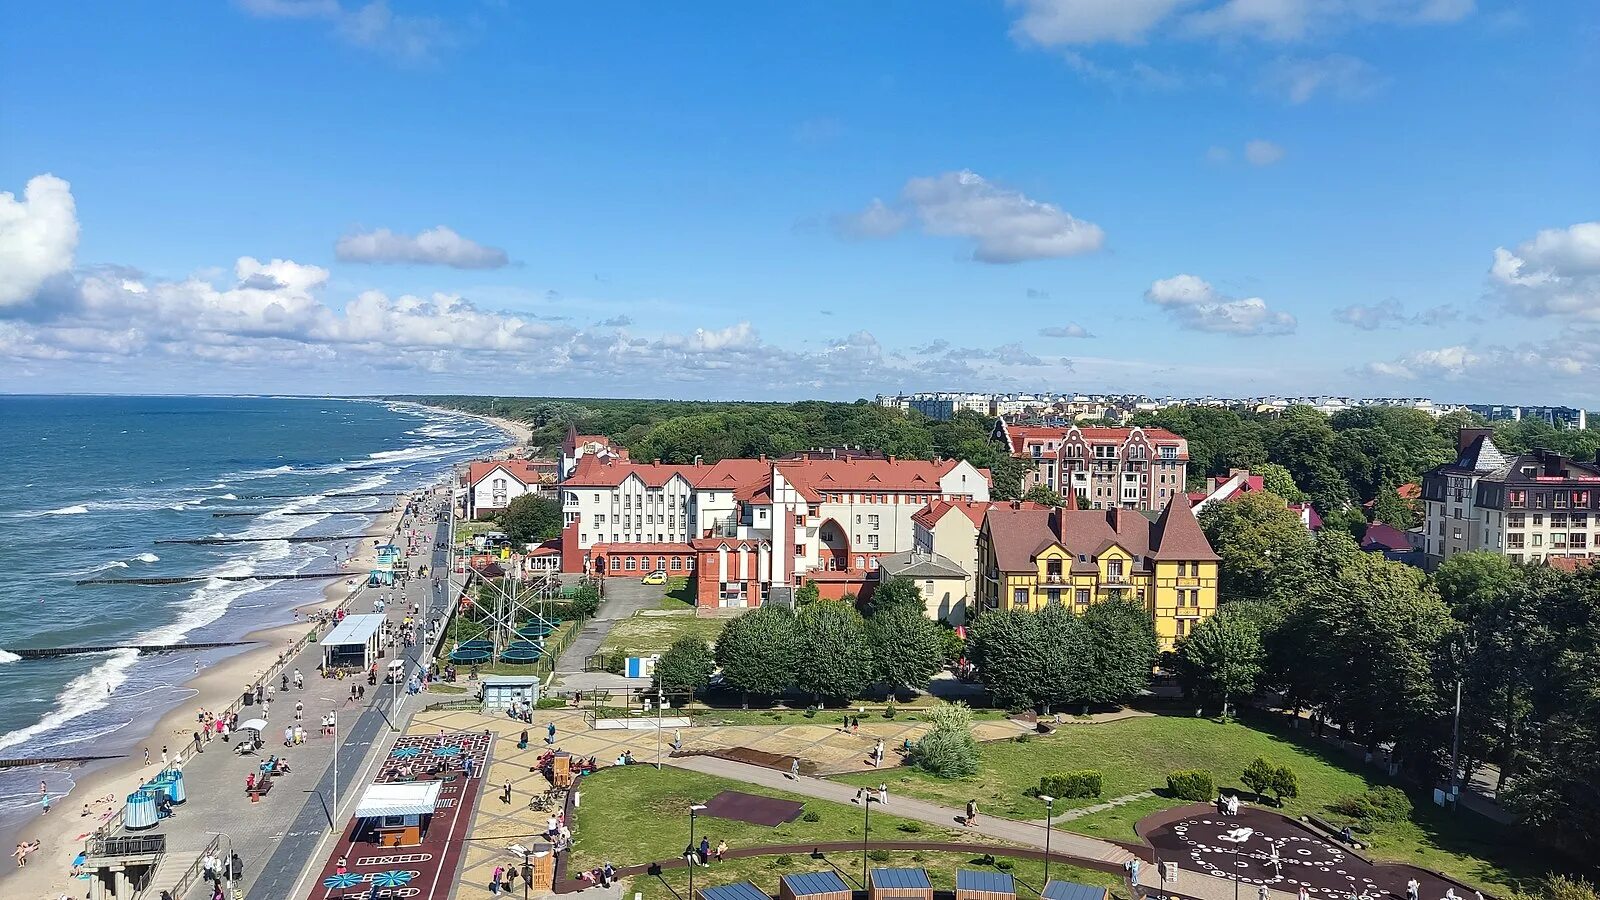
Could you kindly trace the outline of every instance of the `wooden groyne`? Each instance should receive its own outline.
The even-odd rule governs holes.
[[[168,585],[201,582],[212,579],[227,581],[249,581],[253,580],[270,581],[324,579],[334,579],[368,574],[364,572],[350,571],[333,572],[274,574],[259,574],[235,576],[207,575],[134,578],[104,578],[86,579],[74,581],[75,586],[121,584],[144,585]]]
[[[247,641],[190,643],[161,645],[112,645],[27,649],[18,649],[9,651],[24,659],[42,659],[81,654],[107,652],[126,649],[137,650],[141,653],[162,653],[193,650],[201,650],[239,646],[255,643]]]
[[[39,757],[0,759],[0,769],[15,768],[29,766],[68,763],[81,763],[112,759],[126,758],[121,756],[69,756],[67,757]]]
[[[152,542],[156,544],[217,545],[228,544],[283,541],[293,543],[332,542],[361,540],[370,536],[363,534],[349,535],[265,537],[198,538],[192,539],[160,539]]]
[[[385,513],[390,510],[378,508],[379,509],[366,509],[296,511],[276,513],[281,516],[348,515],[358,514],[365,515],[373,515]],[[264,515],[269,511],[240,512],[231,511],[227,512],[211,512],[212,517],[218,518],[235,517],[252,517]]]
[[[349,493],[337,492],[324,494],[321,496],[332,497],[390,497],[399,496],[398,492],[361,492]],[[239,499],[244,500],[267,499],[304,499],[305,494],[285,495],[253,494],[251,495],[241,495]]]

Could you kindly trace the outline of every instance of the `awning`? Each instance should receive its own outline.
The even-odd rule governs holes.
[[[382,627],[386,617],[379,614],[365,614],[363,615],[348,615],[333,628],[320,642],[326,647],[360,645],[365,645]]]
[[[380,783],[369,786],[363,794],[354,814],[356,818],[370,818],[388,816],[421,815],[433,813],[443,785],[442,781],[402,783]]]

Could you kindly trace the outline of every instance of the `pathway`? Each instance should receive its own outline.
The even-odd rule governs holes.
[[[1092,814],[1115,808],[1124,804],[1156,796],[1152,791],[1146,790],[1114,798],[1094,805],[1068,811],[1053,817],[1051,821],[1057,824],[1073,820]],[[1044,820],[1035,820],[1039,826],[1043,828]]]
[[[586,621],[577,635],[558,659],[555,668],[558,674],[582,673],[589,657],[596,654],[616,621],[629,618],[639,611],[657,606],[665,596],[665,588],[661,586],[644,585],[638,577],[614,576],[606,579],[604,587],[604,599],[595,617]]]

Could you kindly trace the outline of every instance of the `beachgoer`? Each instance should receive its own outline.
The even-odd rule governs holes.
[[[161,750],[161,756],[162,766],[164,767],[168,765],[169,758],[168,749],[165,745]]]
[[[338,858],[336,865],[336,874],[343,875],[347,873],[347,858],[343,856]]]
[[[144,759],[144,765],[148,766],[151,762],[149,751],[147,747],[143,749]]]

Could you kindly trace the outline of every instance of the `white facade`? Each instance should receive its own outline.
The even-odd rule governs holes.
[[[537,483],[530,485],[504,466],[496,466],[468,487],[468,518],[477,518],[506,508],[512,500],[529,493],[540,493],[543,487]]]

